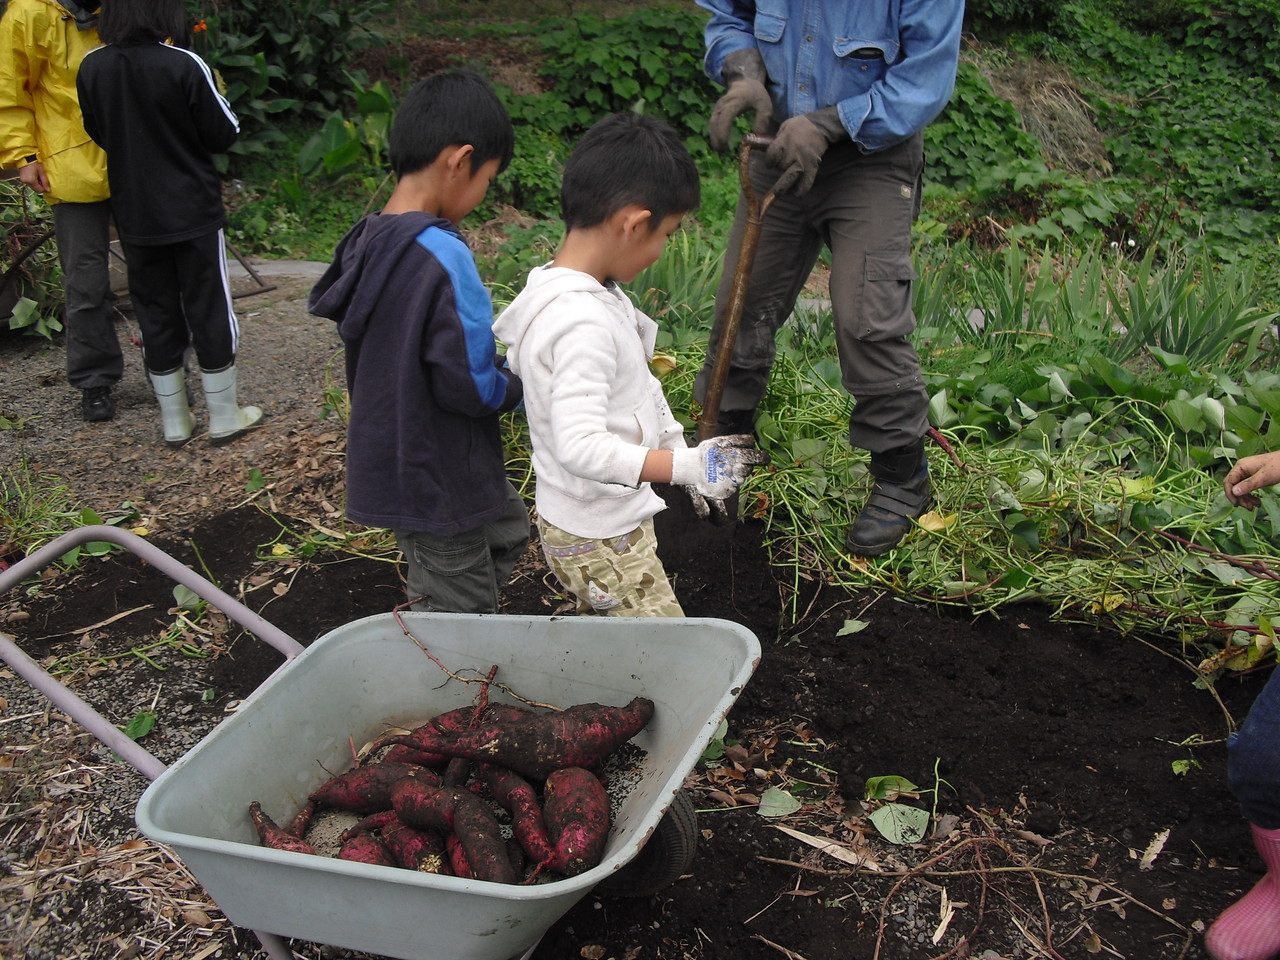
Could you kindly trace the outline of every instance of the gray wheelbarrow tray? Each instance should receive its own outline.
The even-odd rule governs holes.
[[[759,662],[760,644],[748,630],[728,621],[694,618],[566,618],[408,613],[401,618],[415,639],[407,637],[392,613],[368,617],[333,629],[305,648],[155,546],[116,527],[95,526],[73,531],[0,574],[0,595],[81,542],[108,541],[122,545],[201,596],[286,656],[286,662],[198,744],[168,768],[108,723],[0,634],[0,658],[152,781],[139,801],[135,816],[143,834],[173,848],[233,924],[254,930],[272,958],[292,958],[282,936],[409,960],[497,960],[530,955],[545,932],[583,896],[633,861],[660,822]],[[583,701],[620,705],[639,695],[655,700],[654,719],[632,741],[645,752],[628,795],[615,803],[614,822],[601,864],[576,877],[529,885],[496,884],[268,849],[260,846],[246,810],[255,799],[277,820],[288,820],[329,774],[350,767],[350,742],[367,743],[391,724],[414,724],[442,711],[473,702],[478,685],[449,679],[422,651],[415,638],[456,675],[483,676],[496,664],[496,680],[526,699],[565,706]],[[490,699],[505,699],[495,687]]]

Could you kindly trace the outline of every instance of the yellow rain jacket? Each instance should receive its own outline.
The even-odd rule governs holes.
[[[83,126],[75,82],[80,62],[89,50],[100,45],[97,29],[80,30],[66,9],[52,0],[11,0],[0,23],[0,169],[23,167],[33,155],[43,164],[52,190],[44,198],[50,202],[94,202],[109,198],[105,152],[90,139]]]

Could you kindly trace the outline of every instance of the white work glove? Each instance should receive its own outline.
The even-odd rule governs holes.
[[[759,135],[768,131],[772,114],[772,102],[765,85],[767,75],[763,60],[758,50],[754,47],[733,51],[725,59],[722,69],[722,77],[728,88],[714,105],[709,124],[709,141],[714,150],[725,150],[728,145],[734,119],[750,110],[754,112],[752,130]]]
[[[699,516],[706,519],[713,505],[717,512],[724,516],[724,501],[733,495],[755,467],[769,463],[769,454],[754,447],[754,437],[750,434],[713,437],[703,441],[695,447],[672,450],[672,484],[685,487]]]
[[[812,186],[824,153],[830,144],[847,139],[848,135],[840,121],[837,107],[833,106],[791,118],[783,122],[765,154],[767,164],[783,171],[773,187],[774,192],[779,195],[794,187],[795,196],[803,196]]]

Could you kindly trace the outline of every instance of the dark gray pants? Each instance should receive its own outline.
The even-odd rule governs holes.
[[[827,151],[811,191],[801,198],[788,193],[773,200],[762,227],[721,406],[725,411],[754,409],[764,397],[776,354],[775,335],[788,318],[824,244],[832,253],[830,292],[843,385],[856,400],[849,427],[850,444],[875,453],[898,449],[920,439],[927,431],[927,396],[916,352],[908,338],[915,328],[912,300],[911,226],[918,212],[923,166],[923,138],[919,135],[886,151],[864,156],[852,142],[834,145]],[[740,201],[717,294],[717,324],[726,311],[746,217],[745,199]],[[751,165],[752,183],[762,196],[777,175],[756,154]],[[704,400],[718,345],[713,339],[705,365],[696,378],[695,397]]]
[[[108,265],[110,216],[109,200],[92,203],[59,203],[52,206],[56,240],[62,269],[66,319],[65,338],[68,380],[75,388],[109,387],[118,382],[123,375],[123,355],[115,329]]]
[[[451,536],[442,536],[420,531],[394,531],[398,545],[407,560],[406,591],[413,610],[467,613],[495,613],[498,608],[498,591],[506,584],[516,563],[526,550],[530,536],[530,520],[527,507],[515,487],[509,484],[505,512],[497,519],[478,528]]]

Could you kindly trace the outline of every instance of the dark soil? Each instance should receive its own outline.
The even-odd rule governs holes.
[[[940,956],[968,935],[968,956],[1054,956],[1033,945],[1053,937],[1062,957],[1083,957],[1100,947],[1112,956],[1201,957],[1198,929],[1257,876],[1246,833],[1224,784],[1223,746],[1179,747],[1192,736],[1219,742],[1226,731],[1223,711],[1180,662],[1149,645],[1083,627],[1050,623],[1042,609],[1024,608],[1001,619],[935,613],[883,597],[841,595],[814,585],[795,600],[808,615],[792,625],[755,523],[721,530],[669,515],[659,530],[665,560],[688,615],[726,618],[750,626],[765,646],[763,662],[730,716],[730,734],[757,758],[737,785],[757,797],[764,781],[756,767],[820,783],[813,806],[788,822],[809,834],[866,835],[868,851],[889,871],[920,866],[934,856],[937,875],[921,875],[894,889],[901,876],[857,875],[783,834],[747,804],[734,810],[707,795],[716,785],[704,772],[689,781],[700,813],[701,840],[694,870],[656,897],[586,898],[549,932],[533,955],[538,960],[571,957],[863,958],[886,957]],[[152,605],[103,629],[96,643],[114,649],[167,624],[168,579],[135,559],[119,557],[94,564],[71,584],[28,606],[27,634],[47,638],[28,649],[38,658],[58,649],[65,632],[125,610]],[[402,596],[395,566],[374,560],[333,558],[296,567],[283,594],[249,604],[303,642],[362,615],[389,610]],[[233,632],[227,646],[166,693],[159,728],[144,744],[157,753],[177,722],[215,722],[227,702],[247,696],[278,663],[279,655],[255,638]],[[858,805],[866,778],[895,773],[929,788],[942,778],[937,813],[958,816],[953,839],[897,850],[877,839]],[[244,583],[263,570],[254,555],[281,532],[275,521],[251,506],[205,518],[164,547],[193,565],[200,560],[223,583]],[[505,612],[546,616],[558,604],[533,556],[505,594]],[[146,705],[161,682],[149,667],[122,661],[111,673],[112,702],[124,717]],[[1218,684],[1233,715],[1241,716],[1260,680]],[[958,911],[939,947],[931,944],[944,888]],[[1162,829],[1171,833],[1151,869],[1142,871],[1136,858]],[[1201,765],[1187,776],[1174,775],[1171,762],[1191,756]],[[851,618],[869,623],[860,633],[836,636]],[[216,692],[212,703],[192,705],[206,688]],[[1022,872],[981,872],[1018,865]]]
[[[700,843],[692,872],[653,897],[586,897],[548,932],[532,955],[537,960],[936,958],[1203,958],[1201,931],[1261,870],[1225,782],[1225,735],[1243,716],[1266,676],[1232,677],[1203,690],[1171,640],[1149,642],[1050,619],[1043,608],[1009,609],[1000,618],[926,609],[874,593],[847,594],[771,567],[759,520],[721,528],[697,522],[679,499],[658,520],[661,552],[687,616],[725,618],[748,626],[761,639],[764,659],[729,717],[727,758],[691,772],[686,786],[699,809]],[[0,371],[2,401],[45,410],[19,448],[24,460],[66,477],[100,511],[129,500],[154,529],[151,539],[304,643],[361,616],[389,610],[403,598],[398,567],[381,555],[272,553],[341,523],[340,425],[314,419],[332,342],[300,315],[301,285],[270,307],[273,322],[247,323],[244,361],[273,426],[241,447],[164,449],[142,390],[125,388],[126,408],[112,424],[79,425],[51,360],[21,340],[0,342]],[[0,957],[261,957],[251,934],[230,927],[193,881],[169,863],[164,893],[137,882],[156,848],[139,840],[131,815],[145,783],[7,670],[0,673],[0,819],[7,839],[0,869]],[[186,635],[189,655],[172,644],[131,656],[175,626],[172,582],[134,557],[119,553],[0,598],[0,626],[41,662],[69,667],[64,680],[118,725],[149,709],[159,721],[141,743],[167,764],[179,757],[281,662],[278,653],[234,625],[211,615]],[[877,835],[861,799],[867,777],[904,776],[923,789],[904,801],[935,812],[947,834],[910,846],[892,846]],[[547,617],[561,605],[534,548],[504,592],[504,612]],[[759,816],[754,804],[769,785],[786,785],[807,800],[801,811],[778,822]],[[880,869],[859,870],[784,833],[779,826],[857,847]],[[298,956],[355,956],[295,941]],[[269,478],[267,489],[246,493],[250,467]],[[130,459],[113,465],[110,450],[125,449]],[[1172,763],[1195,761],[1183,776]],[[840,635],[851,620],[867,627]]]

